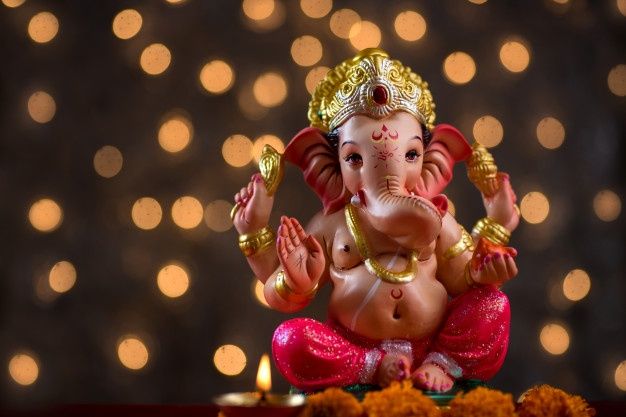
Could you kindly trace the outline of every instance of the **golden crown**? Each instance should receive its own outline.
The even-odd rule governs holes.
[[[435,116],[435,105],[427,83],[418,75],[398,61],[390,59],[387,53],[378,48],[370,48],[361,51],[354,57],[343,62],[328,72],[324,79],[317,85],[309,104],[308,117],[312,127],[316,127],[325,131],[331,131],[356,114],[363,114],[376,118],[383,118],[396,111],[405,111],[415,116],[430,129],[434,128]]]

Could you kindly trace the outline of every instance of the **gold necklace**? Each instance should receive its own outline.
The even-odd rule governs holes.
[[[414,270],[418,261],[418,257],[415,251],[410,251],[409,261],[404,271],[398,272],[392,272],[381,265],[372,255],[366,239],[359,225],[359,221],[356,215],[356,211],[352,205],[348,203],[345,207],[345,216],[348,229],[352,237],[355,241],[360,256],[364,259],[364,263],[368,271],[377,277],[386,282],[394,284],[401,284],[411,282],[415,277]]]

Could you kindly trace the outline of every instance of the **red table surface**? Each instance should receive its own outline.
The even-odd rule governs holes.
[[[217,416],[218,408],[213,404],[197,405],[116,405],[83,404],[79,405],[65,405],[57,406],[43,410],[20,411],[0,410],[0,416],[31,417],[43,416],[56,417],[152,417],[212,417]],[[611,417],[626,416],[626,401],[596,401],[590,403],[597,411],[596,417]]]

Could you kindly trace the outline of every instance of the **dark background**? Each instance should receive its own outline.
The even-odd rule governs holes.
[[[325,49],[319,65],[333,66],[356,53],[350,43],[332,35],[328,18],[312,19],[303,14],[296,1],[283,1],[288,19],[276,30],[257,34],[244,23],[240,1],[190,1],[175,7],[161,1],[29,1],[14,10],[0,5],[0,369],[1,402],[12,406],[71,402],[168,403],[208,402],[215,393],[252,389],[259,356],[269,350],[273,328],[289,317],[261,306],[250,291],[252,275],[236,245],[236,232],[212,233],[203,222],[194,231],[179,229],[168,214],[172,203],[181,195],[194,195],[204,204],[217,199],[229,200],[255,170],[253,164],[237,169],[223,162],[221,143],[236,132],[254,138],[269,131],[286,141],[305,125],[308,95],[303,82],[308,69],[295,65],[289,53],[292,40],[307,33],[319,38]],[[430,84],[437,106],[437,121],[454,124],[471,139],[473,122],[485,113],[496,116],[504,127],[504,141],[492,151],[501,168],[509,172],[519,198],[531,191],[542,191],[552,203],[548,220],[536,226],[522,221],[511,242],[519,251],[520,276],[504,287],[512,303],[511,343],[507,361],[491,385],[517,395],[534,383],[546,382],[594,399],[625,398],[614,384],[614,370],[626,357],[626,298],[623,214],[614,222],[603,222],[593,213],[592,200],[599,190],[610,188],[623,199],[626,99],[610,93],[606,77],[613,66],[625,63],[626,18],[618,12],[614,2],[572,1],[563,9],[548,1],[492,1],[480,6],[461,0],[405,2],[335,1],[333,10],[348,6],[382,29],[382,48],[420,73]],[[285,75],[290,89],[286,101],[259,120],[247,120],[238,105],[237,96],[259,73],[275,69]],[[276,200],[274,226],[280,213],[307,221],[321,205],[291,166]],[[175,108],[185,109],[194,125],[194,140],[184,152],[169,155],[158,146],[156,136],[162,116]],[[76,286],[48,303],[35,296],[35,277],[61,259],[71,260],[78,272]],[[456,205],[457,217],[468,229],[484,213],[480,199],[460,165],[447,192]],[[215,97],[204,93],[197,79],[202,64],[216,56],[231,62],[237,77],[231,91]],[[549,290],[575,267],[588,271],[592,281],[591,292],[582,301],[561,306],[550,304]],[[181,299],[167,299],[156,288],[156,274],[164,262],[177,258],[190,269],[191,287]],[[28,222],[29,205],[43,196],[52,196],[65,210],[62,226],[52,233],[38,233]],[[117,338],[129,332],[143,335],[151,352],[147,367],[133,372],[121,366],[116,353]],[[531,47],[531,66],[518,75],[504,70],[497,57],[501,41],[512,34],[523,37]],[[458,86],[448,83],[440,70],[445,56],[459,49],[474,57],[479,71],[469,84]],[[155,197],[163,205],[163,222],[151,232],[138,229],[129,217],[134,200],[145,195]],[[231,378],[217,372],[212,359],[216,348],[230,342],[244,349],[249,363],[241,375]],[[406,8],[419,11],[429,24],[425,38],[413,43],[400,40],[392,29],[395,16]],[[11,356],[20,351],[32,351],[39,363],[39,379],[27,388],[15,384],[6,370]],[[153,41],[165,43],[173,54],[171,66],[160,76],[147,76],[138,65],[139,53]],[[59,34],[48,44],[36,44],[27,37],[28,19],[41,10],[52,11],[60,21]],[[568,326],[571,346],[563,355],[551,356],[540,346],[539,333],[544,324],[555,321]],[[535,136],[536,123],[547,114],[558,118],[566,128],[566,142],[556,150],[542,149]],[[123,171],[112,179],[101,178],[93,169],[93,154],[104,145],[115,145],[124,155]],[[128,42],[116,38],[111,31],[112,18],[124,8],[136,8],[143,16],[143,30]],[[30,119],[26,106],[29,95],[40,89],[51,93],[58,107],[53,121],[40,125]],[[325,318],[326,291],[300,314]],[[274,368],[275,390],[288,389]]]

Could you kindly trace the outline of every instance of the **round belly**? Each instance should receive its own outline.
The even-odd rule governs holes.
[[[447,293],[442,284],[435,279],[436,260],[432,260],[420,263],[415,279],[408,284],[390,284],[371,275],[362,264],[347,271],[338,272],[330,270],[335,286],[332,293],[329,308],[330,316],[348,329],[360,335],[374,340],[397,339],[419,340],[432,335],[444,318],[447,301]]]

